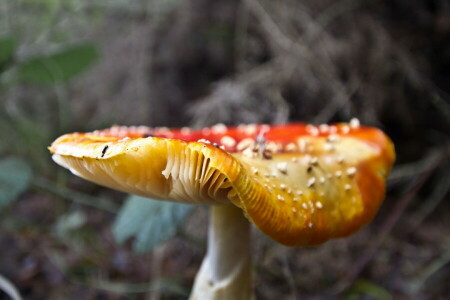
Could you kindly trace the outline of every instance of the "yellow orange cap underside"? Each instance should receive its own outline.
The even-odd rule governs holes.
[[[232,203],[242,209],[247,217],[263,232],[275,240],[289,246],[315,245],[332,238],[347,236],[372,220],[384,198],[386,177],[396,156],[391,142],[379,129],[364,127],[351,128],[346,124],[332,125],[338,128],[332,133],[319,134],[314,130],[312,135],[305,131],[306,126],[301,124],[289,124],[285,133],[281,125],[273,129],[274,135],[270,135],[271,126],[257,127],[256,134],[261,127],[271,140],[264,140],[264,146],[272,142],[284,151],[263,152],[255,148],[259,143],[251,143],[245,135],[238,135],[231,129],[229,138],[233,138],[232,152],[228,152],[205,140],[201,142],[161,137],[146,136],[133,129],[129,131],[124,127],[91,133],[77,133],[65,135],[56,140],[50,148],[55,161],[81,177],[99,184],[126,192],[154,198],[188,203],[211,204],[223,204]],[[289,131],[296,132],[296,136],[289,136]],[[244,143],[246,147],[238,147]]]

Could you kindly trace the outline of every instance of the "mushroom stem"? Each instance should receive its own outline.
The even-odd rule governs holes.
[[[221,206],[212,206],[210,224],[208,235],[208,247],[207,252],[195,281],[190,300],[227,300],[231,299],[240,300],[248,300],[253,299],[252,278],[252,272],[250,254],[250,225],[248,221],[244,216],[241,209],[232,205],[225,205]]]

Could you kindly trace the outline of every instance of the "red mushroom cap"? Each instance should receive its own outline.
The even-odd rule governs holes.
[[[332,238],[347,236],[372,220],[384,198],[386,178],[395,159],[394,147],[389,138],[379,130],[371,127],[361,127],[354,121],[349,124],[322,125],[318,126],[301,124],[274,125],[254,124],[230,127],[220,124],[199,130],[138,127],[115,127],[89,133],[72,133],[58,138],[50,147],[54,160],[77,175],[93,182],[126,192],[154,198],[188,203],[217,204],[232,203],[242,209],[247,218],[266,234],[278,242],[290,246],[315,245]]]

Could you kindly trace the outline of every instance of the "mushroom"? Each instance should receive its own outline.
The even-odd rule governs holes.
[[[249,299],[253,297],[251,274],[250,239],[250,223],[277,242],[287,246],[317,245],[330,239],[348,236],[372,220],[384,198],[386,178],[395,159],[394,145],[383,132],[375,128],[361,126],[354,121],[350,124],[344,123],[318,126],[295,123],[284,125],[253,124],[228,127],[222,124],[195,130],[184,128],[179,129],[115,126],[111,128],[87,133],[74,133],[61,136],[49,147],[54,161],[84,179],[125,192],[158,199],[194,204],[212,204],[207,253],[195,281],[190,299]]]

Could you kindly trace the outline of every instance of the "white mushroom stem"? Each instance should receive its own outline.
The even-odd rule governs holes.
[[[196,277],[190,300],[249,300],[253,299],[252,275],[250,252],[250,224],[243,214],[242,210],[232,205],[226,205],[224,206],[213,206],[211,209],[211,216],[208,235],[208,244],[207,253],[203,261],[199,272]]]

